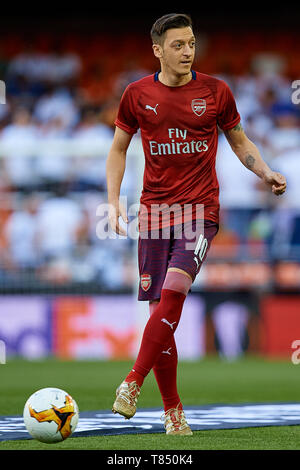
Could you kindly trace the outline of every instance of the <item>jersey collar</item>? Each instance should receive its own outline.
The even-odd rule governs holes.
[[[160,72],[160,70],[158,71],[154,74],[154,80],[155,82],[159,81],[158,76]],[[193,70],[191,70],[192,74],[192,79],[195,80],[196,80],[196,72]]]

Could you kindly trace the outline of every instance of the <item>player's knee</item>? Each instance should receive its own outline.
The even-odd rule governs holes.
[[[163,289],[173,290],[174,291],[187,295],[191,286],[192,282],[192,280],[188,274],[186,273],[175,271],[168,271],[163,285]]]

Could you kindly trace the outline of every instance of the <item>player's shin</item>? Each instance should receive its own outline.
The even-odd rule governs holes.
[[[181,402],[178,392],[177,387],[177,369],[178,361],[177,350],[174,335],[171,340],[168,344],[162,351],[153,367],[153,371],[160,391],[164,407],[164,412],[172,408],[176,408]]]
[[[171,408],[175,408],[180,402],[180,398],[177,389],[177,373],[178,357],[176,344],[174,334],[170,341],[162,351],[153,367],[154,375],[160,391],[164,406],[164,410],[166,411]],[[149,302],[149,311],[151,317],[157,307],[159,301]]]
[[[168,344],[171,340],[175,332],[179,322],[184,302],[186,295],[176,291],[168,289],[162,289],[161,294],[161,299],[154,313],[147,322],[144,332],[140,348],[137,359],[132,370],[125,380],[130,381],[136,373],[138,381],[141,377],[145,378],[153,367],[162,351]]]

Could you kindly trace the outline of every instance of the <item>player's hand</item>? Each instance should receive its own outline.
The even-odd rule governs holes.
[[[265,175],[264,176],[263,180],[264,179],[265,183],[271,187],[272,191],[275,195],[280,195],[284,193],[287,185],[285,177],[281,174],[277,172],[272,171]]]
[[[125,207],[118,201],[118,202],[109,204],[109,212],[108,217],[109,219],[109,223],[113,231],[120,235],[126,236],[127,235],[125,230],[120,226],[119,219],[120,216],[125,223],[128,223],[128,219]]]

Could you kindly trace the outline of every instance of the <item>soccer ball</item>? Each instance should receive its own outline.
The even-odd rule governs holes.
[[[33,438],[46,443],[53,443],[62,441],[68,438],[74,431],[78,423],[79,415],[78,407],[74,399],[68,393],[61,389],[48,387],[38,390],[29,397],[25,404],[23,413],[24,423],[27,430]]]

